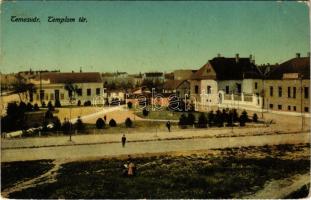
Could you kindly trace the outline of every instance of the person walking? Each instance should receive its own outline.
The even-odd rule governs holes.
[[[126,139],[125,135],[124,133],[121,140],[122,142],[122,147],[125,147]]]
[[[167,120],[166,126],[169,132],[170,132],[171,125],[169,120],[168,122]]]

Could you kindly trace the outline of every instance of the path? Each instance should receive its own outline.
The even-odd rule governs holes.
[[[108,156],[115,156],[132,154],[151,153],[156,153],[177,151],[202,150],[221,148],[228,148],[246,146],[261,146],[266,145],[289,144],[310,143],[310,133],[297,133],[295,134],[284,134],[256,136],[233,137],[215,138],[202,138],[178,140],[167,140],[143,142],[131,142],[127,143],[125,148],[122,148],[120,143],[99,144],[85,145],[74,145],[70,146],[48,147],[32,148],[16,149],[3,149],[1,161],[5,162],[23,160],[55,159],[77,159],[94,158]]]
[[[54,160],[53,163],[54,165],[50,170],[43,174],[35,178],[25,181],[18,182],[13,186],[2,191],[1,194],[4,197],[8,197],[9,194],[15,192],[23,190],[30,187],[34,187],[45,183],[51,183],[56,181],[56,176],[58,171],[60,167],[63,162],[59,160]]]
[[[255,194],[245,197],[243,198],[250,199],[281,199],[286,197],[292,193],[298,190],[303,186],[309,183],[310,183],[310,173],[306,173],[308,174],[298,174],[291,177],[279,180],[274,180],[267,183],[266,184],[262,190],[256,192]]]

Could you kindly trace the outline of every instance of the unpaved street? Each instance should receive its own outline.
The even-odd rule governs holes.
[[[21,160],[55,159],[79,159],[112,156],[136,154],[143,153],[155,153],[175,151],[201,150],[219,148],[247,146],[257,146],[283,144],[290,144],[309,143],[310,139],[310,133],[298,133],[294,134],[267,135],[259,136],[228,137],[216,138],[199,138],[195,139],[173,140],[154,141],[144,142],[128,142],[123,149],[120,143],[101,144],[81,145],[64,146],[32,148],[8,149],[2,149],[2,162],[16,161]]]

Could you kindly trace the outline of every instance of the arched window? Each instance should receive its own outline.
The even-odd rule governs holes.
[[[199,89],[198,85],[195,85],[195,93],[198,94],[199,93]]]
[[[211,94],[211,86],[207,86],[207,94]]]

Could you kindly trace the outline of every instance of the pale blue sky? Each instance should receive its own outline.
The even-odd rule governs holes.
[[[308,8],[305,3],[291,2],[230,2],[221,1],[217,2],[144,2],[140,1],[132,2],[95,1],[91,2],[82,1],[76,2],[50,1],[46,2],[36,1],[18,2],[3,2],[1,9],[1,71],[6,73],[30,69],[59,69],[63,71],[78,71],[81,66],[84,71],[126,71],[132,73],[148,71],[171,71],[175,69],[185,69],[190,68],[197,69],[219,53],[227,57],[233,57],[237,52],[242,57],[247,57],[251,54],[255,55],[256,63],[268,63],[282,62],[294,56],[299,51],[304,57],[310,49],[309,17]],[[48,16],[62,17],[66,16],[77,18],[84,15],[87,19],[87,23],[67,23],[60,24],[47,22]],[[9,20],[12,15],[23,16],[36,16],[41,19],[41,23],[13,23]]]

